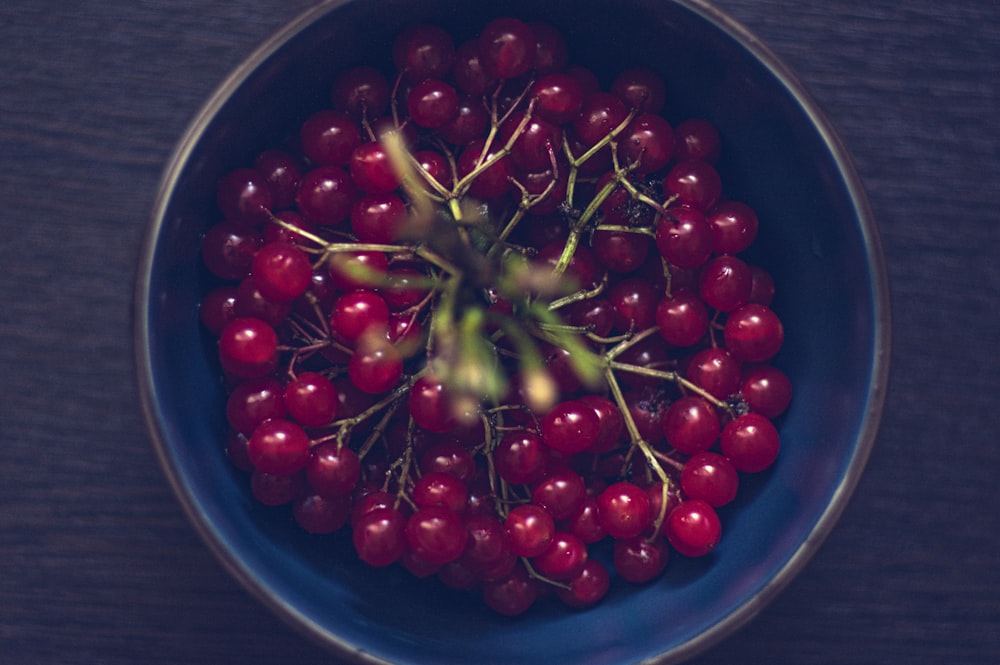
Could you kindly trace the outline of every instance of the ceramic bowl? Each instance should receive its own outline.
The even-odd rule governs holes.
[[[139,385],[152,440],[167,477],[196,529],[232,575],[279,617],[331,650],[338,662],[455,665],[567,664],[582,665],[666,664],[683,661],[744,625],[798,573],[829,533],[856,486],[875,438],[887,381],[889,350],[889,307],[885,269],[875,222],[850,158],[829,121],[787,67],[755,37],[719,11],[698,0],[509,0],[500,4],[434,0],[358,0],[321,3],[269,39],[226,79],[191,123],[165,171],[139,264],[135,306],[135,344]],[[773,307],[783,318],[786,338],[776,362],[796,386],[793,404],[779,422],[783,448],[775,467],[746,481],[736,502],[723,509],[724,539],[710,556],[698,559],[673,558],[661,580],[640,588],[617,583],[599,607],[578,612],[547,603],[516,619],[497,616],[477,599],[394,568],[375,570],[355,560],[347,540],[304,534],[285,513],[256,504],[244,475],[233,469],[222,447],[227,425],[215,351],[199,321],[198,308],[206,277],[198,268],[200,237],[215,219],[213,187],[223,172],[246,163],[325,103],[334,73],[349,65],[385,61],[392,37],[408,23],[435,22],[459,36],[469,36],[499,14],[547,21],[565,31],[573,61],[593,68],[602,77],[637,63],[658,70],[667,82],[669,119],[702,116],[715,122],[726,146],[718,166],[730,196],[753,204],[762,222],[753,258],[770,271],[778,287]]]

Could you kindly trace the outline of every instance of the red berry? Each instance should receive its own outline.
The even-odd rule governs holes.
[[[565,581],[569,588],[558,587],[556,592],[561,601],[572,608],[583,608],[590,607],[598,603],[607,593],[610,587],[610,576],[605,565],[596,559],[589,558],[577,574]]]
[[[457,559],[466,548],[467,534],[461,517],[450,510],[441,506],[419,507],[407,521],[405,532],[406,543],[411,551],[431,564],[441,565]]]
[[[572,533],[557,531],[554,535],[549,545],[543,552],[532,559],[532,564],[538,573],[547,578],[557,581],[571,579],[581,572],[588,559],[588,551],[585,543]]]
[[[558,403],[546,415],[541,424],[542,438],[546,445],[559,452],[570,454],[579,453],[592,447],[600,434],[600,421],[594,409],[574,400]]]
[[[378,140],[358,145],[352,153],[348,162],[350,177],[356,187],[362,191],[371,194],[388,194],[396,190],[400,184],[394,167],[384,146]]]
[[[251,274],[257,287],[265,298],[280,302],[290,302],[304,293],[312,283],[312,264],[307,254],[297,246],[283,242],[271,242],[260,248],[253,260]]]
[[[772,310],[765,306],[751,303],[743,306],[730,313],[726,320],[723,333],[726,348],[738,360],[746,362],[764,362],[770,360],[780,349],[783,343],[784,335],[782,323]]]
[[[304,468],[309,460],[310,452],[309,436],[298,425],[287,420],[275,419],[263,422],[255,429],[248,442],[248,454],[254,467],[265,473],[276,475],[290,475]]]
[[[322,166],[329,165],[342,167],[347,165],[354,150],[361,144],[362,139],[358,124],[344,112],[332,110],[321,110],[312,115],[302,124],[299,134],[299,143],[306,159],[314,166]]]
[[[648,527],[652,519],[651,508],[647,494],[644,490],[631,482],[623,481],[610,485],[597,496],[598,514],[601,525],[608,534],[614,538],[621,539],[631,538],[639,535]]]
[[[320,444],[313,448],[306,466],[306,477],[310,486],[318,495],[330,499],[347,496],[355,490],[361,475],[361,464],[356,452],[345,445],[341,445],[334,441]]]
[[[640,67],[635,67],[623,71],[615,78],[611,85],[611,92],[624,101],[629,107],[644,112],[655,114],[661,111],[665,103],[666,95],[665,84],[661,76],[648,68]]]
[[[494,450],[494,460],[499,476],[507,482],[513,484],[530,484],[541,480],[546,470],[547,462],[547,456],[545,445],[540,437],[531,431],[517,429],[505,433]]]
[[[710,449],[718,440],[721,427],[719,418],[715,408],[706,400],[700,396],[691,395],[682,397],[670,404],[666,411],[662,422],[666,443],[683,454],[694,455]]]
[[[286,417],[286,403],[283,397],[284,387],[275,378],[268,376],[243,381],[234,388],[227,399],[226,410],[227,420],[233,430],[247,436],[251,435],[258,425],[267,420]]]
[[[262,320],[251,317],[239,317],[228,323],[219,335],[219,358],[224,370],[234,376],[241,378],[254,378],[268,375],[275,369],[278,359],[278,338],[273,328]]]
[[[737,470],[749,473],[760,472],[772,465],[777,458],[780,446],[779,433],[770,420],[758,413],[747,413],[730,422],[723,428],[720,439],[720,445],[722,452],[732,463]]]
[[[224,217],[231,222],[246,226],[253,226],[267,221],[270,211],[273,206],[273,192],[265,174],[256,168],[249,167],[236,169],[221,177],[217,187],[217,204]]]
[[[504,523],[510,546],[510,550],[517,556],[534,557],[545,551],[553,539],[555,532],[555,523],[551,514],[544,507],[534,504],[524,504],[516,507],[510,511]]]
[[[616,570],[623,579],[634,584],[640,584],[648,582],[656,578],[664,571],[669,559],[669,550],[666,540],[662,537],[658,536],[651,539],[637,537],[615,541],[613,552],[613,563]]]
[[[705,556],[715,548],[721,537],[721,523],[715,510],[705,501],[698,499],[690,499],[685,501],[671,511],[666,520],[665,533],[670,544],[680,554],[691,557]]]
[[[361,514],[353,524],[353,544],[360,559],[372,567],[385,567],[397,561],[407,549],[407,543],[405,535],[408,520],[398,511],[390,507],[380,507]]]
[[[502,79],[516,78],[528,72],[535,63],[537,43],[535,34],[527,24],[515,18],[504,17],[496,19],[487,24],[480,33],[479,42],[480,61],[486,71],[490,72]]]
[[[768,418],[775,418],[785,412],[791,402],[792,394],[792,385],[787,375],[779,369],[771,365],[754,365],[746,368],[743,374],[740,392],[750,409]]]
[[[680,477],[682,491],[690,499],[701,499],[714,507],[720,507],[733,501],[737,495],[739,480],[737,470],[727,458],[714,452],[706,451],[692,456],[685,464]]]

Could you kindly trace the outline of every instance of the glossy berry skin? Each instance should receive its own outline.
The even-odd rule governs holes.
[[[273,206],[273,194],[269,183],[264,173],[252,167],[234,169],[222,177],[218,183],[216,200],[220,211],[226,219],[241,225],[252,226],[262,223],[268,219],[268,214]]]
[[[641,174],[653,173],[664,168],[670,160],[674,150],[674,135],[672,127],[663,117],[649,112],[637,115],[621,134],[619,141],[619,154],[623,165],[633,165],[636,173]]]
[[[402,377],[403,363],[399,350],[383,337],[363,338],[348,363],[348,375],[355,386],[360,390],[369,394],[382,394],[396,386]]]
[[[672,548],[684,556],[697,557],[707,555],[717,546],[722,534],[721,523],[715,510],[707,502],[697,499],[690,499],[685,501],[671,511],[667,518],[665,526],[665,534]]]
[[[381,71],[371,66],[362,65],[349,68],[338,74],[334,80],[331,91],[331,102],[335,109],[345,111],[355,120],[379,118],[388,108],[390,93],[389,83]]]
[[[777,459],[780,447],[779,433],[771,421],[759,414],[751,412],[743,415],[730,422],[723,428],[720,438],[720,445],[722,452],[732,463],[737,470],[748,473],[760,472],[771,466]]]
[[[330,499],[348,496],[355,490],[361,475],[361,464],[356,452],[349,448],[334,441],[320,444],[313,448],[306,466],[306,478],[310,486],[318,495]]]
[[[709,260],[702,269],[699,284],[699,295],[708,306],[723,312],[730,312],[749,302],[752,288],[752,274],[749,266],[739,258],[727,255],[722,255]]]
[[[591,147],[600,141],[627,118],[628,110],[624,102],[613,94],[604,92],[597,92],[586,98],[579,114],[572,126],[575,135],[585,147]]]
[[[560,587],[555,590],[560,600],[569,607],[581,609],[593,606],[605,597],[610,587],[610,576],[606,566],[597,559],[589,558],[578,573],[564,582],[569,585],[568,589]]]
[[[582,477],[575,471],[567,467],[562,467],[550,471],[547,476],[532,487],[531,500],[544,508],[557,520],[567,519],[576,513],[583,504],[586,494],[586,488]]]
[[[329,319],[330,331],[338,338],[349,344],[354,344],[370,331],[374,335],[383,334],[388,327],[389,309],[384,299],[373,291],[357,290],[343,295],[334,302]]]
[[[409,413],[419,427],[431,432],[444,433],[452,431],[458,425],[448,393],[443,382],[428,374],[417,380],[411,389],[408,397]]]
[[[481,61],[478,39],[472,39],[459,45],[456,50],[454,63],[452,71],[452,78],[457,88],[465,93],[478,96],[491,91],[496,87],[497,79],[494,73],[486,71]]]
[[[482,570],[497,564],[510,555],[510,546],[504,525],[494,515],[482,514],[467,515],[464,522],[468,537],[466,548],[462,555],[461,560],[471,565],[478,570]]]
[[[407,109],[410,117],[417,125],[426,129],[434,129],[444,126],[454,118],[458,111],[458,94],[454,87],[444,81],[437,79],[428,78],[415,85],[410,91],[407,97]]]
[[[666,98],[666,86],[661,76],[650,69],[643,67],[634,67],[620,72],[613,81],[611,85],[611,92],[624,101],[629,108],[634,108],[641,112],[656,114],[663,109]]]
[[[476,459],[467,447],[456,441],[443,441],[429,447],[420,457],[420,469],[422,474],[438,472],[448,474],[459,480],[467,487],[475,479],[477,472]]]
[[[511,189],[510,180],[514,175],[514,168],[508,155],[500,158],[477,175],[469,186],[469,194],[475,198],[482,200],[490,200],[497,199],[507,193]],[[457,164],[458,174],[460,178],[467,176],[479,167],[480,161],[485,145],[485,139],[477,139],[467,145],[459,154]],[[486,154],[488,159],[496,155],[499,149],[495,146]]]
[[[348,164],[351,179],[355,186],[362,191],[371,194],[387,194],[396,190],[399,186],[399,182],[385,147],[377,141],[360,144],[351,154]]]
[[[516,507],[510,511],[504,523],[509,543],[510,550],[517,556],[534,557],[545,551],[553,539],[556,530],[554,518],[547,510],[540,506],[533,504],[524,504]]]
[[[547,456],[546,447],[540,436],[531,431],[518,429],[506,432],[498,443],[494,451],[494,460],[499,476],[507,482],[513,484],[531,484],[541,480],[545,473],[547,466]]]
[[[234,304],[234,314],[238,317],[247,317],[260,319],[275,328],[279,328],[292,311],[293,305],[291,301],[280,301],[267,298],[261,291],[257,280],[251,276],[240,281],[237,286]]]
[[[568,47],[561,31],[548,23],[540,21],[530,21],[528,25],[535,37],[535,54],[534,69],[540,77],[556,72],[561,72],[567,67],[569,60]]]
[[[731,312],[727,318],[723,332],[726,348],[738,361],[760,363],[772,359],[778,352],[783,344],[784,334],[782,323],[776,314],[769,308],[763,305],[749,303]]]
[[[668,562],[670,554],[667,542],[663,537],[656,537],[650,540],[644,537],[636,537],[615,541],[613,551],[613,562],[615,569],[622,578],[633,584],[643,584],[659,577],[665,569]]]
[[[391,507],[381,507],[373,509],[358,516],[352,527],[352,538],[355,550],[362,561],[373,567],[385,567],[397,561],[406,550],[407,545],[405,533],[407,521],[403,514]]]
[[[303,175],[296,201],[298,208],[306,219],[317,225],[331,225],[339,223],[348,217],[357,196],[357,189],[348,172],[341,166],[318,166]]]
[[[549,545],[543,552],[532,559],[532,564],[537,572],[548,579],[557,580],[565,580],[573,578],[582,570],[588,559],[588,550],[585,543],[572,533],[557,531],[554,535]]]
[[[219,334],[219,356],[223,369],[231,375],[241,378],[256,378],[270,374],[276,367],[278,359],[278,337],[273,328],[261,319],[250,317],[239,317],[227,324]]]
[[[503,616],[515,616],[525,613],[534,604],[538,597],[538,589],[536,581],[529,576],[525,568],[521,565],[517,565],[506,577],[484,583],[482,590],[483,602],[494,611]]]
[[[759,223],[756,213],[749,205],[738,201],[722,201],[713,206],[707,213],[706,218],[711,228],[713,240],[713,251],[717,254],[737,254],[749,248],[753,243],[758,233]]]
[[[732,502],[736,498],[739,482],[737,470],[727,458],[714,452],[706,451],[692,456],[685,464],[680,477],[682,491],[690,499],[701,499],[710,505],[717,508]]]
[[[671,296],[666,296],[658,303],[655,318],[660,335],[670,344],[677,347],[686,347],[693,346],[705,337],[709,326],[709,317],[708,312],[704,304],[698,297],[686,290],[679,290]]]
[[[687,377],[715,397],[719,399],[725,399],[737,392],[740,382],[740,369],[739,362],[732,357],[727,350],[720,348],[707,348],[695,354],[687,368]]]
[[[635,271],[644,264],[648,255],[650,246],[650,238],[644,234],[614,231],[598,230],[593,234],[593,247],[595,255],[598,261],[612,271],[620,273],[629,273]]]
[[[273,377],[267,376],[240,382],[231,392],[226,403],[226,417],[231,428],[238,433],[249,436],[259,424],[269,419],[285,417],[287,410],[283,395],[283,385]]]
[[[453,475],[443,472],[434,471],[424,474],[417,480],[412,491],[412,498],[417,507],[441,506],[455,513],[461,513],[465,511],[468,499],[468,488],[463,482]]]
[[[655,241],[660,254],[673,265],[683,268],[697,268],[708,260],[713,250],[713,238],[711,226],[702,212],[690,206],[677,206],[669,210],[670,216],[662,219],[658,222],[655,231]]]
[[[396,38],[392,46],[392,57],[395,67],[413,84],[428,78],[442,78],[448,74],[455,60],[455,46],[450,34],[437,25],[419,24],[403,30]]]
[[[483,138],[487,133],[490,127],[490,115],[483,103],[483,97],[475,97],[466,93],[458,94],[455,110],[450,119],[437,129],[437,135],[446,142],[458,147],[466,145],[477,139]],[[432,173],[440,183],[447,186],[452,178],[447,162],[439,156],[436,167],[436,173]],[[421,157],[432,151],[424,150],[413,153],[419,164],[423,161]]]
[[[719,199],[722,192],[721,178],[713,166],[706,162],[698,160],[691,160],[679,163],[672,167],[664,179],[663,184],[664,191],[677,195],[680,203],[689,205],[701,211],[708,211]]]
[[[692,160],[702,160],[714,165],[718,158],[721,150],[721,138],[715,126],[707,120],[699,118],[691,118],[678,124],[675,129],[675,136],[677,141],[676,152],[677,161]]]
[[[557,125],[563,125],[573,120],[579,113],[582,107],[584,99],[583,89],[578,80],[567,73],[554,73],[542,77],[533,84],[530,94],[536,101],[535,112],[539,117]]]
[[[666,443],[677,451],[687,455],[694,455],[708,450],[713,447],[718,440],[721,429],[719,417],[715,408],[704,398],[695,395],[683,396],[669,405],[665,413],[662,423]]]
[[[615,311],[615,328],[622,332],[641,331],[654,325],[659,298],[659,294],[649,281],[640,277],[630,277],[619,282],[610,288],[608,296]]]
[[[405,227],[408,217],[406,205],[400,197],[393,193],[383,193],[379,194],[368,194],[358,199],[353,206],[350,217],[351,229],[359,243],[387,244],[396,242]]]
[[[362,137],[356,121],[343,112],[328,109],[319,111],[310,116],[302,125],[299,132],[299,141],[304,155],[312,166],[343,166],[347,165],[353,152],[362,142]]]
[[[355,252],[338,252],[328,259],[328,271],[332,286],[343,292],[347,292],[362,289],[371,289],[383,285],[388,268],[388,259],[384,253],[372,251],[359,251]]]
[[[309,437],[299,426],[286,419],[267,420],[255,429],[248,442],[248,455],[254,467],[265,473],[276,475],[290,475],[304,468],[309,461],[310,451]]]
[[[302,172],[302,166],[299,158],[294,154],[288,151],[280,149],[267,149],[257,155],[254,161],[254,167],[265,177],[272,194],[272,211],[293,206]]]
[[[526,118],[524,113],[516,112],[501,126],[501,139],[505,145],[513,138],[509,156],[516,167],[528,172],[544,170],[550,167],[554,155],[560,154],[562,142],[562,131],[559,126],[539,117]]]
[[[550,410],[541,423],[542,439],[547,446],[562,453],[570,454],[579,453],[592,447],[600,433],[600,421],[594,410],[574,400],[570,400],[558,404]]]
[[[293,516],[297,524],[307,532],[315,534],[327,534],[334,533],[347,524],[350,513],[350,502],[345,498],[331,499],[320,496],[317,494],[307,493],[301,495],[294,500],[292,506]]]
[[[741,382],[740,393],[746,401],[751,411],[758,413],[767,418],[776,418],[787,410],[792,398],[792,383],[786,374],[772,365],[751,365],[744,369]]]
[[[405,532],[407,545],[411,551],[431,564],[440,565],[456,560],[465,549],[467,535],[461,516],[441,506],[426,506],[417,509],[407,522]]]
[[[578,537],[585,543],[589,544],[598,542],[604,539],[608,534],[600,522],[598,501],[593,497],[588,495],[578,511],[564,522],[563,527]]]
[[[620,441],[625,430],[624,418],[617,404],[605,397],[598,395],[582,395],[577,401],[593,409],[598,416],[599,430],[597,439],[591,447],[591,451],[597,453],[606,452],[614,448]]]
[[[535,63],[537,41],[535,35],[527,24],[516,18],[505,17],[496,19],[487,24],[480,33],[479,42],[480,61],[485,70],[502,79],[513,79],[527,73]]]
[[[267,506],[279,506],[289,504],[302,494],[304,486],[304,480],[302,474],[298,473],[287,475],[270,474],[254,468],[250,478],[250,487],[253,497],[260,503]]]
[[[648,527],[652,519],[651,508],[646,491],[631,482],[621,481],[609,486],[597,496],[599,522],[609,536],[618,539],[632,538],[639,535]]]
[[[204,264],[212,274],[226,280],[238,280],[249,276],[254,255],[263,243],[262,235],[253,228],[245,227],[231,221],[224,221],[212,225],[203,237],[201,245],[201,255]]]
[[[289,302],[299,297],[308,289],[312,282],[312,264],[307,254],[297,246],[282,242],[274,242],[263,245],[254,257],[251,269],[251,275],[264,297],[277,302]]]

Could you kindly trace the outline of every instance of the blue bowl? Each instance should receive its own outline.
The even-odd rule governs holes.
[[[501,4],[432,0],[359,0],[320,3],[265,43],[223,83],[190,125],[166,169],[139,264],[135,306],[135,342],[139,386],[154,447],[169,480],[196,529],[231,573],[279,616],[348,662],[453,665],[676,663],[691,657],[746,623],[799,572],[830,531],[857,484],[874,441],[887,383],[890,333],[887,278],[875,223],[857,174],[830,123],[788,69],[752,35],[717,10],[697,0],[509,0]],[[726,147],[719,166],[730,197],[751,202],[762,221],[753,259],[771,272],[778,287],[774,308],[783,318],[787,338],[776,363],[790,376],[796,391],[792,406],[780,421],[783,451],[772,470],[747,479],[736,502],[723,510],[724,538],[713,554],[701,559],[673,558],[663,578],[640,589],[617,583],[599,607],[578,613],[548,603],[515,620],[496,616],[477,600],[394,569],[376,571],[355,560],[346,538],[320,538],[303,533],[286,514],[257,504],[224,453],[224,401],[213,350],[199,325],[198,302],[207,285],[198,269],[200,236],[214,220],[214,182],[227,170],[245,164],[325,103],[332,74],[349,65],[383,61],[392,37],[407,23],[432,20],[459,35],[471,35],[497,13],[547,21],[565,30],[574,60],[607,75],[635,63],[653,67],[667,79],[671,119],[704,116],[719,126]]]

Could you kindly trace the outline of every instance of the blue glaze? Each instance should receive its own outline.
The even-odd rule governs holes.
[[[797,391],[791,409],[780,421],[783,450],[774,468],[743,480],[739,499],[722,510],[724,537],[716,552],[700,561],[674,557],[664,578],[639,590],[619,582],[598,609],[576,613],[548,603],[520,619],[498,617],[468,596],[393,569],[373,571],[353,558],[346,534],[324,539],[301,532],[284,509],[260,506],[251,499],[245,476],[234,471],[223,453],[224,401],[211,346],[199,326],[196,304],[209,281],[197,267],[199,236],[213,221],[214,181],[227,170],[246,163],[324,104],[333,72],[352,64],[384,62],[392,36],[408,21],[435,21],[466,37],[493,16],[485,5],[442,1],[369,0],[323,3],[267,42],[222,85],[192,124],[167,169],[139,265],[135,307],[135,347],[139,384],[156,452],[192,523],[230,572],[280,616],[345,659],[363,663],[459,665],[673,663],[693,655],[746,622],[798,572],[830,530],[857,482],[875,437],[888,374],[889,321],[886,277],[877,232],[855,170],[826,120],[783,65],[737,25],[702,3],[634,0],[627,2],[511,1],[501,13],[549,21],[566,31],[573,62],[591,65],[603,76],[639,63],[659,70],[667,80],[669,120],[706,116],[720,128],[725,146],[719,166],[729,196],[752,204],[761,219],[761,232],[751,256],[771,271],[779,290],[774,306],[785,323],[786,342],[776,362],[788,373]]]

